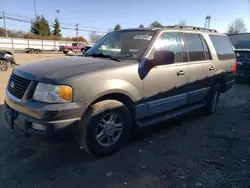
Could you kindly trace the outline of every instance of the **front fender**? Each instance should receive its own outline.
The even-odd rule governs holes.
[[[117,93],[126,95],[127,96],[133,101],[135,102],[140,100],[140,93],[135,86],[134,86],[130,83],[126,81],[118,79],[112,79],[108,80],[104,80],[94,84],[92,87],[88,88],[88,91],[84,91],[84,96],[85,100],[89,103],[91,103],[101,97],[106,95],[111,94]]]

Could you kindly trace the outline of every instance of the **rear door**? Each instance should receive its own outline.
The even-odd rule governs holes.
[[[210,44],[214,47],[213,58],[216,65],[216,69],[215,76],[216,79],[221,79],[225,80],[226,84],[226,87],[222,88],[223,90],[227,88],[231,88],[234,82],[235,76],[234,72],[234,68],[233,68],[236,61],[235,55],[232,44],[229,38],[225,35],[209,34],[209,38],[210,38],[212,44]]]
[[[147,115],[153,115],[171,110],[177,108],[186,104],[186,90],[188,78],[188,67],[187,62],[183,62],[183,50],[182,43],[180,37],[180,33],[176,32],[163,32],[155,42],[153,50],[150,55],[149,59],[152,59],[155,51],[160,50],[167,50],[175,52],[175,63],[166,65],[157,66],[151,69],[147,75],[144,79],[144,101],[147,106],[149,114]]]
[[[210,53],[207,43],[202,35],[198,33],[182,33],[184,41],[186,52],[187,50],[187,56],[186,60],[188,63],[189,68],[188,85],[187,102],[188,104],[197,102],[203,99],[206,95],[208,91],[210,86],[212,85],[214,73],[215,73],[215,66]]]

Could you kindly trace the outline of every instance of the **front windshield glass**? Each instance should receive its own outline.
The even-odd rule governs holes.
[[[100,54],[106,55],[114,57],[118,59],[133,60],[139,60],[143,53],[144,53],[153,37],[155,32],[154,31],[138,30],[120,30],[122,31],[118,31],[112,32],[108,34],[101,39],[91,48],[87,51],[87,55]]]

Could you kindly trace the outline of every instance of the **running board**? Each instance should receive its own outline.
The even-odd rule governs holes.
[[[198,109],[206,105],[206,104],[203,100],[203,102],[193,104],[183,108],[177,109],[175,110],[162,115],[159,115],[151,118],[139,120],[138,119],[137,123],[139,127],[144,127],[148,126],[153,125],[162,121],[170,119],[178,116],[192,111],[196,109]]]

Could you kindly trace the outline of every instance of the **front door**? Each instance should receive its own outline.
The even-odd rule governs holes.
[[[166,65],[157,66],[151,69],[144,79],[143,81],[144,85],[144,103],[146,108],[148,108],[148,114],[149,116],[172,110],[186,104],[186,95],[185,91],[187,87],[188,78],[189,72],[188,68],[188,64],[183,62],[183,49],[182,44],[179,33],[175,33],[163,32],[155,42],[154,46],[153,51],[150,55],[149,59],[153,58],[154,52],[158,50],[172,50],[175,54],[175,63]]]

